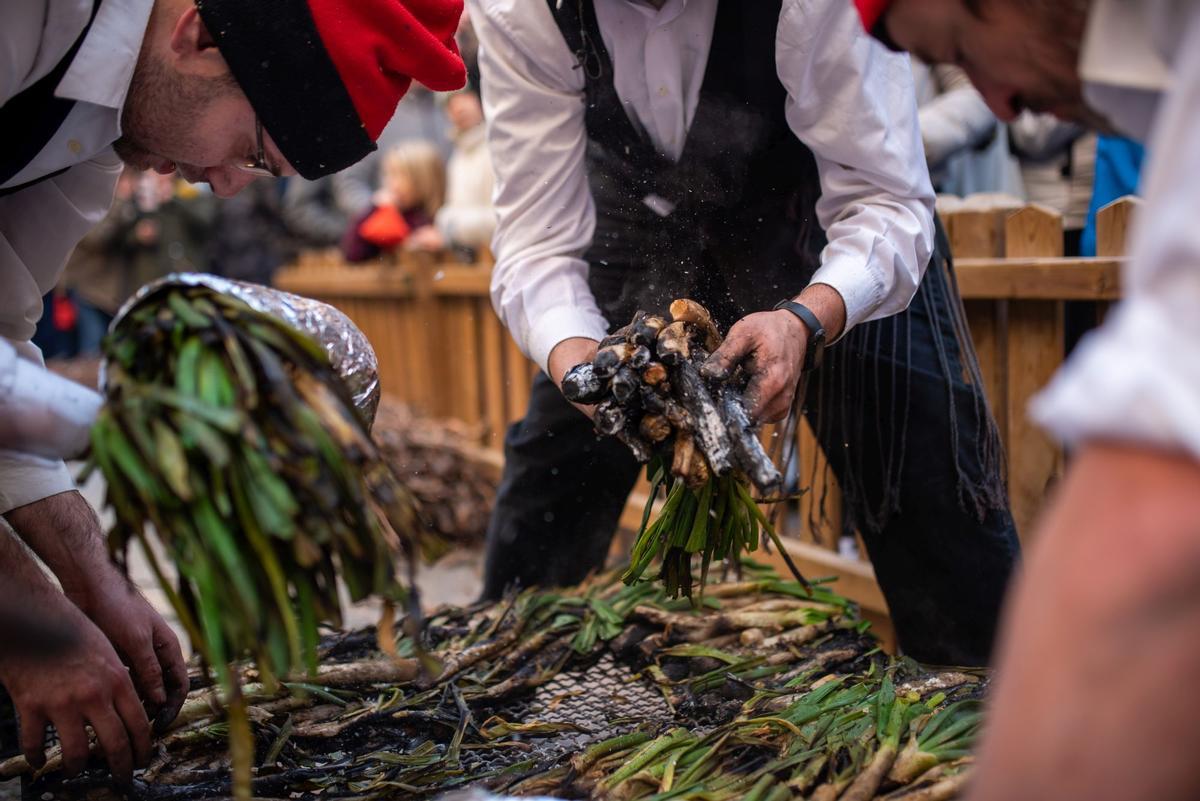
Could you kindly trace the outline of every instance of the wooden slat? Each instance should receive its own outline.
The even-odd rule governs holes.
[[[432,290],[435,295],[452,295],[481,296],[488,297],[491,277],[489,268],[477,267],[447,266],[439,269],[435,274]]]
[[[1006,300],[964,300],[968,323],[978,359],[985,395],[988,399],[999,430],[1002,442],[1008,444],[1007,410],[1007,381],[1008,359],[1007,345],[1008,329],[1008,306]]]
[[[1097,214],[1097,256],[1103,258],[1121,258],[1127,256],[1128,242],[1136,216],[1144,203],[1140,198],[1133,196],[1126,196],[1103,207]],[[1103,324],[1113,305],[1112,301],[1097,304],[1097,324]]]
[[[829,466],[829,462],[807,420],[803,419],[798,427],[799,481],[800,488],[806,492],[800,497],[798,521],[800,529],[795,536],[833,551],[837,550],[843,526],[843,500],[837,480]]]
[[[1005,221],[1005,256],[1009,259],[1052,257],[1061,258],[1064,254],[1063,218],[1061,214],[1048,207],[1032,204],[1008,215]]]
[[[464,419],[473,426],[478,426],[483,420],[483,401],[480,335],[475,303],[468,297],[456,301],[459,308],[460,343],[462,347],[460,372],[463,380],[461,392],[463,400]]]
[[[965,299],[1085,300],[1115,300],[1119,298],[1121,260],[1110,258],[1076,258],[1068,259],[1047,257],[1042,258],[984,259],[959,259],[955,264],[961,296]]]
[[[446,416],[444,397],[445,353],[438,343],[443,343],[440,330],[442,317],[432,301],[431,285],[433,270],[419,263],[414,263],[409,269],[412,276],[412,298],[405,307],[407,324],[406,328],[405,353],[413,366],[411,395],[423,413],[437,417]]]
[[[958,211],[944,217],[948,222],[948,233],[954,258],[988,258],[1002,255],[1003,250],[1004,222],[1005,210],[988,210],[986,211]]]
[[[387,265],[372,264],[360,266],[329,266],[307,265],[283,268],[276,273],[275,286],[288,292],[327,300],[335,298],[358,298],[407,297],[412,294],[412,278],[409,272]]]
[[[490,305],[485,301],[481,301],[481,305],[486,305],[486,311],[481,313],[481,356],[483,373],[484,415],[487,428],[484,434],[484,443],[487,447],[498,450],[502,449],[504,433],[508,422],[505,413],[505,376],[503,360],[503,338],[507,337],[506,331],[492,312]]]
[[[1111,203],[1098,210],[1096,223],[1097,233],[1097,256],[1118,258],[1126,255],[1129,233],[1143,204],[1142,199],[1132,196],[1126,196]]]
[[[1013,514],[1019,532],[1024,538],[1032,530],[1034,521],[1043,504],[1047,488],[1061,471],[1062,450],[1028,418],[1027,409],[1030,399],[1046,385],[1063,361],[1065,344],[1064,303],[1060,300],[1014,300],[1009,305],[1008,316],[1007,414],[1009,474],[1009,491]],[[1006,241],[1013,257],[1027,257],[1033,254],[1062,257],[1063,247],[1062,215],[1037,207],[1029,207],[1010,216],[1006,225]]]

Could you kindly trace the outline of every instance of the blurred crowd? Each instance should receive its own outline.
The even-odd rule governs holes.
[[[415,85],[399,106],[371,156],[340,173],[311,182],[299,177],[257,182],[232,199],[216,198],[206,185],[191,185],[177,177],[126,169],[110,216],[76,249],[61,284],[48,297],[36,340],[47,357],[94,356],[110,319],[139,286],[174,271],[199,271],[270,285],[275,271],[305,250],[338,248],[347,263],[366,263],[399,250],[447,251],[469,264],[486,254],[496,221],[491,203],[493,180],[469,19],[458,34],[471,76],[467,89],[441,96]],[[912,60],[927,160],[936,190],[944,198],[1038,203],[1064,215],[1064,255],[1095,255],[1094,215],[1106,203],[1137,191],[1143,153],[1141,147],[1127,140],[1097,135],[1049,115],[1026,112],[1009,125],[999,121],[959,67],[931,66]]]

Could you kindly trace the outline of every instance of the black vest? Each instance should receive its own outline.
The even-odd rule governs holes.
[[[0,185],[9,180],[27,166],[55,135],[74,106],[75,101],[55,97],[54,92],[68,70],[90,29],[100,5],[100,0],[94,0],[91,16],[87,24],[61,60],[50,72],[20,93],[9,99],[0,109],[0,131],[4,131],[4,144],[0,151]],[[66,171],[63,169],[20,185],[0,189],[0,196],[11,194]]]
[[[663,157],[628,117],[613,85],[613,68],[601,35],[591,0],[547,0],[563,36],[586,76],[587,170],[597,209],[596,233],[587,255],[592,290],[611,325],[623,325],[637,308],[661,311],[673,297],[691,296],[708,304],[724,325],[800,292],[818,265],[825,238],[814,212],[821,189],[812,152],[794,136],[785,119],[786,91],[777,75],[774,45],[782,0],[720,0],[699,103],[679,162]],[[652,209],[645,198],[655,196],[674,205],[666,216]]]

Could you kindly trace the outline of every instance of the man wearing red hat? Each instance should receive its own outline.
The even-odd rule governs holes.
[[[621,443],[597,437],[588,419],[563,399],[556,385],[568,368],[591,357],[605,332],[628,322],[636,309],[664,310],[673,297],[693,297],[708,306],[730,335],[705,369],[720,373],[742,362],[753,377],[747,391],[759,420],[779,420],[790,407],[802,366],[815,367],[805,409],[843,490],[850,525],[862,533],[906,653],[940,664],[983,664],[988,658],[999,607],[1018,548],[1001,478],[1000,454],[947,262],[938,241],[909,64],[871,41],[842,0],[469,0],[480,43],[481,81],[498,189],[492,301],[518,343],[541,367],[526,416],[506,436],[505,473],[488,533],[485,594],[498,597],[509,583],[561,585],[578,581],[601,565],[639,466]]]
[[[461,0],[289,0],[268,4],[237,0],[31,0],[0,5],[0,281],[0,416],[0,510],[15,533],[0,532],[0,583],[68,647],[51,661],[0,645],[0,680],[21,720],[21,748],[34,765],[43,760],[45,727],[55,726],[69,773],[80,770],[87,758],[90,725],[116,777],[128,780],[135,764],[149,757],[150,731],[145,705],[162,725],[175,717],[188,688],[180,646],[168,626],[109,563],[95,514],[74,488],[64,463],[43,458],[69,456],[82,440],[95,399],[64,393],[45,375],[38,352],[29,342],[41,312],[41,297],[55,285],[68,255],[85,232],[102,218],[111,202],[122,162],[209,183],[218,195],[231,196],[258,176],[300,175],[316,179],[365,157],[413,79],[439,90],[461,87],[466,73],[452,38],[461,14]],[[62,592],[48,581],[24,546],[28,547],[57,575]],[[55,438],[29,436],[46,425]]]
[[[1163,0],[857,0],[865,26],[885,40],[931,60],[960,62],[998,115],[1007,119],[1027,107],[1117,131],[1147,144],[1149,159],[1143,185],[1145,201],[1136,221],[1122,283],[1124,300],[1101,328],[1083,343],[1030,409],[1035,419],[1075,450],[1067,475],[1035,536],[1036,548],[1012,601],[986,733],[969,797],[971,801],[1188,800],[1200,798],[1200,696],[1193,689],[1200,662],[1200,339],[1200,3]]]

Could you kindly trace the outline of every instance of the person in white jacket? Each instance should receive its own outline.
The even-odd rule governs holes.
[[[1022,193],[1020,175],[1015,160],[1010,153],[1007,132],[962,70],[952,65],[929,65],[911,57],[922,139],[932,181],[936,192],[964,197],[980,193],[1001,193],[1018,196]]]
[[[482,105],[478,94],[474,89],[468,88],[447,96],[445,111],[452,127],[453,150],[447,164],[445,201],[436,214],[433,228],[413,236],[422,238],[412,244],[428,249],[449,248],[469,251],[474,254],[486,248],[495,230],[496,216],[492,201],[494,174],[487,144]]]

